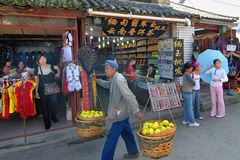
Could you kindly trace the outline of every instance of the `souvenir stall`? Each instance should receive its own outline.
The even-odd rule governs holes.
[[[62,10],[51,8],[31,8],[29,4],[28,6],[19,8],[14,5],[5,5],[1,3],[0,8],[0,12],[7,13],[3,15],[0,15],[1,19],[0,26],[0,61],[4,62],[9,58],[15,71],[18,72],[18,65],[19,61],[23,61],[25,67],[29,67],[31,69],[37,68],[37,56],[43,54],[47,57],[49,64],[56,65],[60,65],[67,60],[76,64],[77,62],[77,56],[79,43],[78,38],[82,37],[78,33],[78,27],[77,18],[78,16],[80,21],[83,16],[82,12],[71,10],[72,11],[67,10],[63,12]],[[23,131],[18,129],[22,124],[23,113],[19,106],[22,101],[17,101],[17,105],[13,111],[12,108],[12,101],[7,102],[7,99],[13,99],[6,91],[13,89],[18,86],[18,83],[12,82],[11,79],[17,79],[17,76],[10,76],[9,79],[4,77],[4,79],[12,83],[1,82],[3,87],[9,87],[6,89],[2,90],[2,102],[4,101],[1,112],[2,114],[0,129],[14,123],[14,125],[7,130],[0,133],[0,142],[13,137],[22,136]],[[25,102],[21,105],[27,107],[26,114],[28,119],[27,134],[27,135],[44,130],[42,117],[36,115],[38,109],[34,94],[30,95],[28,94],[30,93],[34,93],[33,88],[29,88],[30,82],[27,82],[24,90],[29,91],[29,93],[25,95],[29,100]],[[67,94],[70,113],[67,117],[72,117],[67,119],[71,119],[76,116],[76,111],[80,109],[80,85],[78,79],[73,79],[69,78],[69,89]],[[64,99],[60,93],[59,98],[58,114],[59,116],[59,124],[57,127],[62,127],[69,126],[71,122],[66,121],[66,110]],[[11,96],[15,97],[20,96],[16,93]],[[65,39],[65,45],[63,45],[62,40]],[[18,87],[15,92],[19,92]],[[31,97],[34,101],[29,101]],[[34,108],[29,107],[34,104]],[[72,71],[72,68],[66,70]],[[27,10],[30,8],[31,11]],[[69,52],[64,52],[65,51],[71,51]],[[74,66],[69,66],[74,68]]]
[[[182,76],[182,66],[184,62],[184,52],[183,54],[184,40],[170,37],[171,33],[171,23],[165,22],[155,21],[140,19],[116,18],[110,17],[106,18],[92,17],[88,17],[85,24],[87,45],[80,49],[79,56],[82,69],[81,75],[82,83],[84,109],[89,110],[89,107],[94,110],[94,102],[91,98],[92,96],[95,100],[93,87],[95,86],[93,81],[89,80],[89,75],[94,74],[92,66],[96,65],[96,71],[103,71],[99,67],[103,68],[103,64],[106,59],[116,60],[120,65],[119,71],[124,73],[127,61],[132,57],[136,58],[137,62],[135,67],[143,73],[145,68],[150,64],[154,64],[159,71],[160,77],[173,81],[174,78]],[[174,136],[176,129],[173,118],[172,123],[167,120],[161,120],[145,123],[138,134],[140,141],[141,151],[144,156],[158,158],[168,156],[172,151],[172,139]],[[137,91],[136,96],[141,99],[147,98],[144,103],[145,110],[149,101],[148,94],[151,95],[151,102],[155,112],[166,109],[170,106],[177,107],[181,107],[180,99],[174,83],[164,83],[159,86],[153,84],[151,89],[149,90],[150,86],[148,83],[146,75],[137,76],[145,79],[144,93]],[[81,111],[76,119],[78,128],[77,132],[80,137],[88,137],[100,135],[104,132],[104,123],[102,119],[104,115],[99,117],[95,117],[88,113]],[[99,96],[101,100],[108,99],[104,89],[97,87],[99,95],[97,93],[97,101]],[[144,130],[144,126],[148,123],[150,125],[154,123],[156,127],[154,129],[150,127],[153,133],[148,133]],[[158,92],[161,85],[164,90],[162,94],[166,95],[165,99],[158,99],[163,96],[161,94],[158,98],[153,94]],[[97,52],[97,55],[107,57],[95,64],[91,61],[95,58]],[[101,72],[97,72],[97,76],[106,80],[106,77]],[[160,144],[158,145],[151,146],[153,150],[146,148],[151,143]],[[103,111],[107,111],[107,103],[105,104],[101,103],[103,107]],[[166,127],[166,130],[159,129],[160,125]],[[160,145],[161,138],[165,140],[164,144]],[[156,149],[159,153],[152,151]]]
[[[136,58],[136,63],[134,67],[139,73],[136,84],[136,90],[137,98],[140,104],[144,105],[147,100],[148,94],[146,82],[151,79],[151,81],[155,81],[155,75],[157,80],[159,80],[158,71],[158,59],[159,55],[158,51],[159,39],[165,39],[169,37],[171,32],[171,24],[162,22],[153,22],[145,20],[138,20],[134,19],[130,20],[126,18],[110,18],[88,17],[85,22],[87,42],[96,52],[97,56],[97,60],[96,69],[99,75],[104,73],[104,69],[101,65],[108,59],[116,60],[120,66],[118,71],[125,74],[126,70],[126,66],[130,58]],[[108,101],[104,99],[106,99],[108,92],[101,88],[98,88],[101,93],[101,99],[104,107],[107,106]],[[150,65],[154,67],[152,68],[156,71],[154,76],[150,78],[146,76]],[[101,78],[105,78],[103,75]]]
[[[27,124],[26,122],[28,118],[35,117],[36,115],[36,107],[35,103],[34,92],[36,85],[36,83],[32,80],[28,78],[15,79],[7,78],[0,78],[0,85],[1,93],[0,98],[1,102],[0,109],[0,120],[9,120],[14,115],[18,114],[18,116],[22,119],[23,123],[24,142],[23,144],[13,145],[1,147],[1,149],[21,146],[23,145],[27,145],[39,143],[42,143],[43,141],[27,143]]]

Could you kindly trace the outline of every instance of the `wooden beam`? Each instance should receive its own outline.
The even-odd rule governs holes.
[[[0,24],[0,28],[12,28],[27,29],[33,29],[37,30],[41,29],[48,30],[75,30],[75,27],[67,27],[51,26],[32,26],[16,25],[10,25]]]
[[[85,30],[85,18],[81,18],[80,21],[80,30],[79,34],[80,36],[79,35],[80,43],[80,47],[83,47],[85,43],[86,39]]]

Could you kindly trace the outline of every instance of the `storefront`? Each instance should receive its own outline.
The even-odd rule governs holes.
[[[88,12],[92,17],[87,17],[85,23],[85,32],[87,39],[87,43],[95,47],[98,57],[97,74],[104,74],[104,69],[102,65],[106,59],[116,60],[120,64],[119,72],[126,73],[128,63],[131,58],[136,58],[135,70],[138,70],[139,77],[136,80],[134,88],[135,93],[139,102],[143,107],[146,103],[148,98],[147,83],[150,79],[146,78],[149,66],[153,66],[156,72],[150,81],[159,81],[160,79],[171,80],[182,75],[181,68],[185,59],[183,51],[184,47],[183,39],[179,40],[176,35],[176,26],[182,24],[181,28],[191,28],[188,23],[188,19],[174,18],[161,18],[153,16],[130,15],[128,14],[124,15],[119,13],[98,12],[92,10]],[[108,101],[106,100],[107,94],[100,93],[100,98],[103,102],[103,107],[106,108]],[[99,92],[105,92],[102,88],[98,88]],[[177,48],[178,44],[182,47],[181,49]],[[158,73],[159,67],[161,74]],[[126,76],[127,79],[131,76]],[[169,48],[166,50],[163,48]]]
[[[194,40],[192,36],[196,30],[195,24],[200,22],[200,15],[190,12],[165,5],[130,1],[118,1],[98,0],[94,1],[90,0],[78,1],[41,1],[41,3],[37,1],[19,1],[13,2],[2,0],[0,3],[0,43],[7,44],[8,48],[18,51],[30,52],[35,51],[44,51],[47,47],[47,51],[53,51],[62,44],[62,34],[69,30],[73,37],[73,43],[72,47],[74,60],[78,63],[79,59],[84,70],[89,65],[96,67],[96,73],[100,74],[104,73],[102,65],[106,59],[116,59],[120,65],[119,72],[126,72],[126,63],[132,57],[137,58],[136,68],[142,76],[146,76],[149,64],[154,65],[156,72],[155,78],[159,81],[159,74],[162,78],[171,80],[181,75],[180,70],[182,64],[187,61],[191,60]],[[90,109],[84,105],[86,102],[83,96],[83,104],[81,101],[80,92],[86,92],[84,91],[69,93],[69,104],[72,110],[73,119],[81,109]],[[97,55],[97,64],[87,61],[81,61],[83,58],[81,50],[85,45],[89,48],[92,55]],[[107,92],[98,89],[98,93],[101,101],[101,107],[107,110]],[[140,95],[138,99],[142,105],[146,102],[146,98],[141,95],[146,93],[146,86],[140,83],[137,91]],[[158,73],[159,62],[161,65],[161,73]],[[63,118],[67,112],[63,108]],[[85,76],[89,79],[91,71]],[[170,50],[166,50],[167,46]],[[181,59],[177,59],[178,55]]]
[[[85,13],[73,10],[49,8],[38,8],[28,6],[24,7],[19,7],[11,5],[5,5],[5,3],[0,5],[0,13],[1,11],[0,20],[0,52],[1,66],[6,59],[10,59],[12,61],[12,65],[17,68],[19,60],[24,61],[25,67],[34,68],[37,66],[37,56],[41,54],[48,55],[48,64],[57,65],[60,63],[61,51],[63,42],[63,34],[65,34],[68,30],[72,36],[72,53],[73,59],[76,63],[78,59],[78,51],[82,41],[78,41],[82,36],[80,28],[81,22]],[[12,113],[8,119],[1,119],[1,127],[8,127],[14,124],[14,127],[2,133],[1,140],[11,137],[22,135],[23,131],[22,126],[22,119],[19,113]],[[66,109],[67,103],[62,95],[59,95],[58,102],[58,113],[59,123],[53,128],[63,128],[73,124],[72,122],[66,121]],[[35,113],[28,117],[27,118],[27,134],[44,130],[42,118]],[[75,117],[76,113],[80,110],[80,92],[73,92],[68,94],[69,104],[72,110],[72,117]],[[37,105],[37,99],[35,102],[37,113],[40,106]]]

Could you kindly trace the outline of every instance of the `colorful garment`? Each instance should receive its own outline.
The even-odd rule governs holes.
[[[94,79],[92,79],[92,85],[93,99],[93,104],[94,110],[96,108],[97,104],[97,89],[96,80]],[[95,76],[95,73],[94,74]]]
[[[9,119],[9,96],[7,90],[7,88],[4,83],[2,90],[2,113],[1,118],[5,119]]]
[[[24,118],[31,117],[36,115],[36,109],[34,101],[33,92],[34,88],[35,90],[36,84],[34,81],[30,80],[26,82],[25,81],[24,96],[24,107],[26,107],[21,110],[24,112],[20,112],[21,117]],[[25,115],[24,113],[25,110]]]
[[[22,95],[23,97],[22,92],[22,81],[19,81],[15,83],[14,88],[15,99],[16,111],[18,113],[22,112],[22,109],[21,111],[22,107],[22,97],[23,99]]]
[[[64,68],[63,75],[63,83],[62,87],[63,93],[67,94],[71,92],[68,90],[68,84],[65,70]]]
[[[14,91],[12,86],[11,86],[7,88],[9,99],[9,112],[10,114],[15,112],[16,111],[15,102],[15,98]]]
[[[81,71],[82,79],[82,84],[83,88],[82,86],[83,90],[82,88],[83,100],[83,106],[84,110],[90,110],[90,101],[89,96],[88,83],[88,79],[86,71],[81,70],[83,71]]]

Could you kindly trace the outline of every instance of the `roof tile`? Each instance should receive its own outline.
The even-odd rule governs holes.
[[[115,0],[0,0],[1,5],[2,4],[14,6],[21,6],[23,7],[28,6],[36,8],[59,8],[72,9],[76,9],[84,11],[90,8],[100,11],[104,11],[125,12],[131,12],[134,14],[142,14],[169,17],[177,17],[186,18],[184,17],[190,18],[195,17],[200,18],[198,17],[203,17],[211,19],[216,19],[222,21],[228,20],[233,18],[228,18],[227,16],[223,16],[212,13],[207,12],[203,12],[199,10],[193,10],[193,9],[189,7],[190,8],[174,5],[172,6],[162,5],[147,3],[131,1]],[[236,21],[236,19],[232,20]]]

